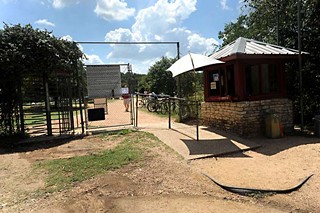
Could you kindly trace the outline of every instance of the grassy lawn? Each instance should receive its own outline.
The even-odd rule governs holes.
[[[47,176],[45,192],[51,192],[64,190],[70,188],[76,183],[89,179],[95,176],[106,172],[109,170],[117,169],[132,162],[136,162],[143,157],[145,147],[154,146],[160,141],[156,137],[151,134],[143,132],[137,132],[130,130],[121,130],[123,131],[109,132],[96,137],[102,137],[103,140],[113,140],[120,137],[121,141],[118,146],[110,150],[105,150],[91,155],[74,157],[67,159],[60,159],[44,161],[35,165],[35,169],[38,171],[46,171]]]
[[[41,113],[42,112],[35,112],[33,113],[25,113],[25,125],[40,124],[46,124],[46,116],[45,112]],[[59,115],[58,112],[53,112],[55,111],[51,112],[51,120],[57,120],[59,119]],[[76,116],[77,114],[80,115],[80,110],[74,111],[73,110],[73,115]],[[62,117],[61,113],[60,115],[60,119]]]

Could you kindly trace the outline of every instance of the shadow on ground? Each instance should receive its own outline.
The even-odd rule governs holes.
[[[12,144],[7,144],[3,146],[0,146],[0,155],[3,154],[7,154],[24,152],[33,151],[41,149],[47,149],[63,145],[68,143],[76,139],[80,139],[84,137],[80,135],[79,136],[71,135],[63,135],[61,136],[46,136],[34,137],[19,141],[19,142]]]
[[[207,131],[215,133],[220,135],[226,138],[231,141],[231,140],[236,141],[244,145],[249,147],[253,145],[253,144],[257,144],[262,145],[254,151],[264,155],[271,156],[288,149],[299,146],[310,144],[315,144],[320,143],[320,138],[308,136],[294,136],[296,135],[285,136],[282,138],[273,139],[264,137],[263,136],[247,139],[241,138],[238,136],[234,134],[211,128],[206,127],[202,131]]]
[[[245,149],[240,148],[234,144],[231,140],[227,139],[222,139],[202,140],[196,141],[198,140],[192,140],[185,139],[181,140],[183,141],[189,150],[189,154],[191,159],[196,159],[210,157],[216,157],[225,155],[230,154],[237,154],[237,157],[250,157],[242,153]],[[247,150],[250,149],[249,147]]]

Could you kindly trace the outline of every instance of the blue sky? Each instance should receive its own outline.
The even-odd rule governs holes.
[[[0,0],[0,28],[3,28],[3,22],[10,24],[30,24],[35,28],[46,29],[53,32],[54,36],[76,41],[180,41],[181,57],[189,52],[204,54],[210,54],[217,45],[222,43],[218,38],[218,32],[223,30],[225,24],[235,20],[241,12],[242,0],[119,0]],[[82,44],[81,48],[87,56],[86,64],[108,64],[131,63],[134,73],[147,73],[149,67],[163,56],[175,57],[177,53],[175,45],[94,45]]]

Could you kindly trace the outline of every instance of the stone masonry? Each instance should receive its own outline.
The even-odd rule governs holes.
[[[274,113],[279,119],[284,128],[284,133],[287,134],[293,132],[293,116],[292,101],[288,99],[271,99],[269,100],[252,101],[234,102],[203,102],[201,106],[201,120],[202,124],[220,129],[228,132],[232,132],[237,134],[243,137],[252,137],[260,135],[264,135],[265,131],[265,118],[268,113]]]

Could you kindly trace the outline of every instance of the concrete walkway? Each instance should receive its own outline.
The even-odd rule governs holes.
[[[254,142],[229,134],[210,129],[204,126],[199,127],[199,139],[197,142],[197,134],[196,125],[189,125],[181,123],[171,122],[171,129],[169,129],[168,118],[161,118],[156,115],[142,111],[139,111],[138,129],[152,133],[162,141],[177,152],[187,160],[219,156],[254,149],[261,146]]]
[[[151,113],[144,109],[139,108],[138,113],[138,123],[137,128],[141,130],[149,132],[153,134],[177,152],[187,160],[194,159],[219,156],[231,153],[241,152],[259,147],[257,143],[234,136],[230,134],[226,134],[222,132],[214,131],[206,127],[202,126],[199,129],[199,139],[197,142],[197,133],[195,125],[188,125],[171,121],[171,129],[169,129],[168,117],[160,116],[155,113]],[[114,125],[116,129],[130,127],[130,113],[124,111],[122,100],[114,100],[109,102],[108,103],[108,115],[106,116],[106,120],[102,121],[92,122],[91,125],[102,126],[106,126],[106,128],[94,130],[96,129],[87,130],[92,132],[99,131],[106,131],[114,129],[112,126]]]
[[[232,154],[254,149],[261,146],[269,148],[261,151],[268,155],[272,155],[282,150],[301,144],[310,143],[313,139],[302,138],[289,136],[279,139],[268,139],[263,137],[251,139],[244,139],[232,134],[217,130],[208,128],[204,126],[199,126],[199,139],[197,142],[196,126],[173,122],[171,122],[171,129],[169,129],[168,117],[160,116],[155,113],[151,113],[144,109],[139,108],[138,113],[138,123],[137,128],[141,130],[149,132],[153,134],[177,152],[187,160],[209,157],[215,157],[225,155]],[[105,128],[87,130],[92,132],[99,131],[107,131],[132,127],[130,117],[130,113],[124,111],[124,108],[122,100],[114,100],[107,103],[109,112],[104,121],[100,121],[93,123],[99,126],[105,126]]]

